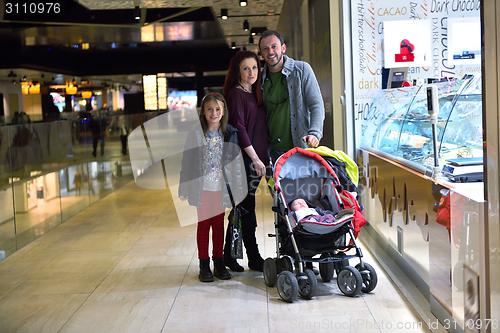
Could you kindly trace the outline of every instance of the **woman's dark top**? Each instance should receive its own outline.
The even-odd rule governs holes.
[[[267,166],[267,159],[266,152],[268,146],[267,131],[267,113],[264,105],[257,106],[257,101],[254,94],[245,92],[241,89],[235,88],[230,92],[226,98],[229,112],[229,123],[238,129],[238,137],[240,146],[244,153],[244,148],[252,145],[261,161]],[[252,141],[254,134],[254,130],[257,119],[257,111],[259,115],[256,134],[253,144]]]

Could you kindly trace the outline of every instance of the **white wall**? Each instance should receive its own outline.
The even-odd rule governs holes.
[[[7,221],[13,218],[14,218],[12,187],[2,190],[0,190],[0,223]]]
[[[28,115],[33,116],[39,116],[35,118],[41,118],[42,116],[41,94],[31,94],[27,95],[22,95],[23,107],[22,111],[26,112]]]
[[[6,116],[11,116],[13,115],[15,111],[19,111],[22,110],[23,106],[23,101],[22,96],[21,87],[19,83],[14,84],[13,85],[11,81],[0,81],[0,91],[3,95],[4,101],[3,99],[5,117]],[[8,102],[9,100],[9,95],[12,94],[17,94],[18,96],[19,109],[13,110],[11,110]]]

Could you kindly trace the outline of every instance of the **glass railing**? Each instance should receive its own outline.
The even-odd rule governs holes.
[[[127,134],[147,121],[157,116],[157,112],[134,114],[108,114],[80,117],[76,114],[69,114],[57,121],[49,122],[35,122],[12,125],[3,124],[0,128],[0,260],[16,251],[78,213],[90,205],[134,179],[126,145]]]

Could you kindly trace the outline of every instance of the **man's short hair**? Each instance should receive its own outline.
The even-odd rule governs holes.
[[[260,49],[260,44],[261,40],[268,37],[273,35],[277,37],[280,41],[281,45],[283,45],[285,44],[284,40],[282,36],[279,32],[272,30],[265,30],[261,35],[259,41],[259,51]]]

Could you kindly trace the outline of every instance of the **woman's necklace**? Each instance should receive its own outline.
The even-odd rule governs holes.
[[[252,92],[250,91],[241,85],[241,83],[238,83],[238,88],[239,88],[245,92],[250,93]]]

